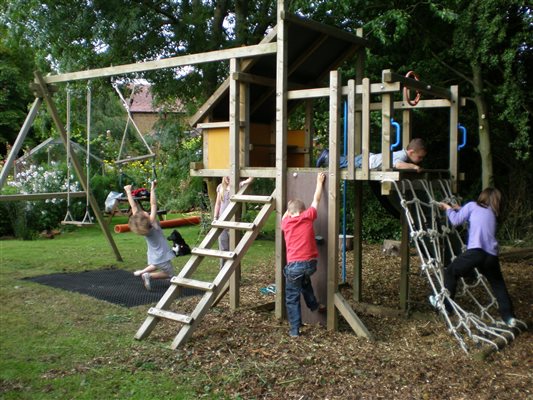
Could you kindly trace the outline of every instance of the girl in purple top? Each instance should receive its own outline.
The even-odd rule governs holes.
[[[455,226],[468,222],[468,239],[467,250],[454,259],[444,272],[444,284],[450,294],[450,298],[454,299],[458,279],[472,274],[475,267],[486,277],[492,288],[499,305],[499,311],[504,322],[511,327],[516,326],[516,321],[511,300],[502,275],[498,255],[498,243],[496,237],[497,218],[500,212],[501,192],[494,188],[487,188],[481,192],[476,202],[470,202],[462,207],[455,205],[453,207],[445,203],[439,203],[439,207],[446,211],[447,216],[451,223]]]

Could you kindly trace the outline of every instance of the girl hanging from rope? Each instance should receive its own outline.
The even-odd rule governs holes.
[[[166,279],[171,278],[174,274],[174,269],[172,263],[172,259],[176,256],[170,248],[161,228],[159,224],[157,213],[157,204],[155,190],[157,182],[155,179],[151,184],[150,199],[150,213],[143,211],[133,197],[131,184],[124,187],[132,213],[128,222],[131,231],[144,236],[147,244],[147,252],[148,266],[142,270],[138,270],[134,272],[134,276],[140,276],[146,289],[151,291],[151,279]]]

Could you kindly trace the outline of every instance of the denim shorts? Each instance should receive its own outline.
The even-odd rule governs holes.
[[[158,264],[155,264],[155,267],[161,271],[166,273],[169,277],[173,277],[175,275],[173,265],[171,260],[169,260],[169,261]]]

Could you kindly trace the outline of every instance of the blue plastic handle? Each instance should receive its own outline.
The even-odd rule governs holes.
[[[400,124],[393,119],[391,117],[391,123],[396,129],[396,140],[394,144],[391,144],[390,149],[391,151],[398,146],[399,146],[400,142],[401,134],[401,129]]]
[[[467,140],[467,131],[465,127],[459,123],[458,125],[458,129],[460,129],[462,133],[462,142],[459,146],[458,144],[457,150],[459,151],[464,147],[466,146]]]

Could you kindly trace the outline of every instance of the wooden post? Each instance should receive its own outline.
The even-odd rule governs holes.
[[[362,230],[363,182],[359,180],[354,180],[354,223],[353,230],[354,234],[353,263],[353,300],[360,302],[362,298]],[[362,118],[362,95],[356,95],[355,98],[354,110],[360,110],[355,112],[354,123],[354,154],[362,154],[363,133]],[[364,67],[366,55],[365,48],[359,51],[356,61],[355,75],[355,85],[361,85],[363,81]],[[369,82],[367,79],[366,90],[367,105],[366,136],[366,148],[368,152],[369,130]],[[357,29],[357,36],[363,36],[362,29]],[[354,168],[354,179],[355,177],[355,166]],[[368,173],[368,164],[367,166],[367,175]]]
[[[327,285],[327,326],[328,330],[337,330],[338,324],[338,311],[335,306],[335,294],[338,289],[338,252],[339,214],[339,199],[338,195],[339,191],[339,148],[341,129],[340,121],[341,117],[340,112],[341,98],[342,90],[340,72],[331,70],[330,75],[329,123],[329,160],[328,191],[329,195],[328,200],[328,235],[327,240],[328,262]]]
[[[347,101],[348,115],[344,117],[347,118],[347,155],[346,153],[347,161],[347,172],[346,177],[349,181],[355,179],[355,166],[354,159],[356,154],[355,151],[356,145],[355,136],[360,133],[360,129],[357,129],[356,120],[355,104],[356,102],[356,95],[355,80],[349,80],[347,85],[348,89]],[[360,138],[359,140],[359,146],[360,144]]]
[[[230,159],[230,194],[233,195],[239,190],[240,174],[240,162],[241,158],[240,143],[241,132],[240,131],[240,122],[241,100],[240,98],[241,90],[239,82],[234,77],[235,73],[240,71],[240,61],[234,58],[230,60],[230,75],[229,100],[229,137]],[[240,265],[237,265],[230,279],[230,307],[235,310],[239,305],[240,300],[239,296],[240,276]],[[233,250],[236,246],[236,230],[230,230],[230,249]],[[236,215],[233,215],[232,221],[236,221]]]
[[[308,167],[312,167],[313,157],[312,158],[313,150],[314,127],[313,122],[313,99],[309,99],[305,101],[305,142],[304,146],[309,150],[304,156],[304,166]]]
[[[382,154],[382,171],[391,170],[392,167],[391,162],[391,152],[390,148],[391,138],[391,132],[392,128],[391,121],[393,114],[393,98],[391,93],[382,94],[382,144],[381,148]],[[381,193],[387,196],[390,192],[391,185],[389,181],[381,184]]]
[[[457,192],[458,168],[458,153],[457,149],[458,145],[458,125],[459,103],[459,91],[458,86],[454,85],[450,89],[452,96],[450,108],[450,147],[449,151],[450,153],[449,166],[452,190],[453,194]]]
[[[369,164],[370,142],[370,95],[371,93],[370,82],[368,78],[364,78],[362,81],[362,93],[361,97],[362,107],[362,113],[361,117],[362,121],[362,141],[361,139],[362,151],[361,149],[362,159],[361,176],[362,180],[369,180]]]
[[[2,188],[9,174],[10,169],[17,157],[18,152],[19,152],[26,137],[34,121],[40,107],[42,103],[42,98],[37,97],[34,101],[30,110],[17,137],[7,158],[2,169],[0,176],[0,189]]]
[[[406,312],[408,308],[409,294],[409,248],[409,227],[406,216],[402,210],[400,219],[402,228],[400,253],[401,255],[400,287],[400,309]]]
[[[276,262],[275,280],[277,289],[275,303],[275,309],[276,317],[280,319],[284,318],[286,313],[284,298],[284,291],[285,285],[283,273],[283,268],[286,260],[284,241],[281,230],[281,219],[286,207],[286,203],[287,197],[286,193],[287,147],[287,89],[288,39],[286,22],[284,21],[285,13],[285,4],[284,0],[277,0],[277,42],[276,65],[276,128],[275,132],[276,140],[276,224],[275,252]]]

